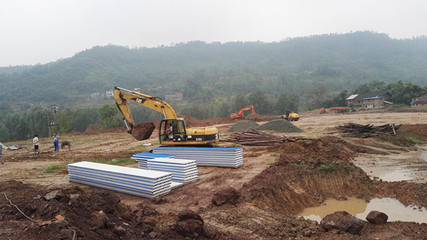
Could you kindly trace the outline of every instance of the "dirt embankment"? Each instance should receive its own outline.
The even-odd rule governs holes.
[[[221,232],[212,227],[205,225],[203,220],[198,214],[191,211],[185,211],[179,213],[160,214],[157,210],[142,203],[131,207],[120,203],[120,199],[117,195],[107,191],[96,189],[92,191],[78,187],[73,187],[62,189],[41,189],[15,181],[2,182],[0,189],[2,193],[0,204],[0,236],[4,239],[110,239],[186,239],[190,238],[195,239],[241,239],[231,234]]]
[[[223,218],[217,209],[210,209],[205,214],[215,219],[216,223],[231,226],[238,226],[236,232],[243,236],[255,236],[262,239],[293,238],[304,238],[316,236],[315,239],[366,239],[373,235],[397,237],[407,237],[415,239],[422,239],[423,234],[427,233],[427,229],[424,224],[410,223],[390,223],[389,227],[377,226],[367,223],[361,235],[356,236],[344,233],[339,234],[326,232],[317,225],[309,221],[303,221],[292,216],[301,212],[304,208],[319,205],[327,198],[344,199],[348,197],[356,197],[366,199],[388,197],[395,198],[408,205],[426,206],[426,197],[427,185],[405,182],[386,182],[372,180],[359,168],[352,163],[354,157],[359,151],[366,152],[365,148],[353,145],[337,137],[324,137],[310,142],[299,142],[287,143],[268,148],[272,151],[277,151],[281,153],[280,161],[265,170],[243,186],[240,192],[241,198],[239,205],[235,208],[228,206],[227,212],[235,213],[234,217]],[[261,224],[265,219],[269,219],[267,224]],[[389,230],[396,227],[400,230]],[[243,229],[249,229],[250,234]],[[255,220],[244,221],[251,218]]]
[[[357,153],[357,151],[366,152],[366,149],[348,143],[338,137],[325,137],[309,142],[299,142],[287,143],[275,148],[282,154],[278,163],[264,171],[243,187],[242,193],[246,201],[250,201],[254,205],[263,209],[267,208],[273,211],[279,211],[285,214],[295,214],[307,207],[318,205],[328,198],[355,197],[360,197],[368,200],[375,197],[393,197],[399,199],[402,203],[426,206],[425,194],[426,184],[419,184],[403,182],[385,183],[371,180],[363,171],[352,163],[353,158]]]

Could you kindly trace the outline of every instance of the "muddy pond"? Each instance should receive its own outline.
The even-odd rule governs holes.
[[[406,206],[399,202],[398,200],[390,198],[376,198],[368,202],[363,199],[353,198],[349,198],[345,200],[327,199],[322,206],[307,208],[301,213],[298,215],[304,217],[304,218],[320,222],[322,218],[329,214],[339,211],[346,211],[352,215],[357,217],[360,219],[365,219],[369,212],[375,210],[380,211],[388,215],[388,221],[401,221],[423,223],[427,223],[427,210],[423,207],[420,208],[415,206]]]

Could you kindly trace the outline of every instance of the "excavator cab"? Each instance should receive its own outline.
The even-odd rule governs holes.
[[[183,142],[187,140],[187,139],[184,120],[182,119],[162,119],[160,123],[159,135],[160,143],[165,142]]]

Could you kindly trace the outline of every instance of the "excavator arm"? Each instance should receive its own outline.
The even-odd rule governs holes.
[[[114,91],[114,98],[120,113],[122,117],[129,132],[131,132],[133,128],[135,123],[133,118],[127,100],[131,101],[146,107],[150,108],[163,114],[164,118],[171,119],[177,119],[177,115],[171,106],[160,98],[155,97],[144,94],[119,87],[115,87],[113,93]]]
[[[246,110],[250,110],[252,111],[252,115],[255,115],[255,110],[253,105],[252,105],[245,107],[241,109],[238,113],[231,114],[230,117],[231,118],[235,119],[238,118],[242,118],[244,117],[243,112],[248,111]]]

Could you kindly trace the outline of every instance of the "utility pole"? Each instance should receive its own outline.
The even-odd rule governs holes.
[[[59,123],[57,115],[58,111],[59,113],[59,108],[56,104],[52,104],[51,106],[50,104],[50,109],[53,111],[54,115],[53,114],[53,119],[49,117],[49,113],[47,113],[47,122],[49,131],[49,135],[52,135],[53,133],[54,132],[59,133]]]

